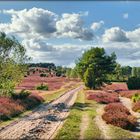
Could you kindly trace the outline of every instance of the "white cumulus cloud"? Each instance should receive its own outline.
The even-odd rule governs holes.
[[[96,22],[92,23],[91,28],[91,29],[95,31],[99,29],[104,25],[104,21],[98,21],[100,22]]]

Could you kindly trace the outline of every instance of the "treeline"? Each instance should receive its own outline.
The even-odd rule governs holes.
[[[28,63],[28,66],[31,67],[41,67],[43,68],[54,69],[55,71],[56,67],[54,63]]]
[[[117,82],[123,82],[127,81],[130,77],[140,77],[140,67],[134,67],[126,66],[122,66],[119,64],[117,64],[115,68],[113,73],[108,76],[110,81],[114,82],[117,81],[115,82],[119,81]]]

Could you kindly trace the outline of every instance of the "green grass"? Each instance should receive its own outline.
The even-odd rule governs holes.
[[[114,139],[139,139],[140,137],[138,137],[134,135],[130,132],[121,128],[114,126],[110,125],[110,134],[113,140]]]
[[[88,113],[89,119],[89,125],[87,129],[88,130],[86,130],[84,135],[85,139],[89,139],[87,140],[92,139],[101,139],[101,132],[97,125],[96,124],[94,120],[94,119],[96,116],[96,109],[98,106],[96,102],[90,100],[86,100],[86,103],[90,104],[89,105],[89,106],[86,111],[87,115]]]
[[[89,123],[87,130],[85,131],[84,138],[87,139],[95,139],[100,138],[101,134],[100,130],[99,129],[96,125],[93,119],[96,115],[96,103],[93,101],[89,101],[85,100],[85,95],[83,91],[79,92],[75,103],[70,112],[69,116],[55,138],[56,139],[78,139],[80,135],[80,127],[82,119],[83,114],[87,114],[89,118],[89,122],[86,123]]]
[[[55,138],[56,139],[66,139],[64,140],[71,139],[77,139],[79,138],[80,130],[80,126],[79,128],[81,121],[82,116],[82,112],[79,108],[81,107],[79,105],[83,104],[83,98],[81,92],[79,92],[77,98],[77,99],[74,105],[71,110],[69,115],[63,126],[58,133]]]

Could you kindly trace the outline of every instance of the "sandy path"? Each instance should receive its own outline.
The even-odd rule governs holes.
[[[121,102],[123,103],[123,105],[127,107],[132,115],[134,115],[137,119],[138,124],[136,128],[137,129],[136,132],[132,132],[132,133],[140,136],[140,113],[134,112],[132,109],[132,101],[128,98],[123,97],[119,97]]]
[[[70,91],[66,93],[62,96],[51,103],[46,105],[42,105],[31,114],[28,116],[24,117],[18,121],[11,124],[4,128],[0,129],[0,139],[50,139],[55,131],[57,130],[58,126],[62,123],[64,118],[68,115],[68,109],[62,110],[61,111],[54,107],[53,106],[59,103],[64,103],[69,107],[74,104],[77,95],[76,93],[84,87],[82,86],[79,87]]]
[[[87,129],[89,124],[89,118],[88,114],[83,114],[82,117],[82,119],[80,127],[80,135],[79,139],[82,140],[84,139],[84,133]]]
[[[104,109],[105,105],[99,105],[96,111],[97,113],[97,114],[94,120],[96,124],[102,133],[102,137],[101,135],[102,139],[111,139],[110,135],[109,134],[110,129],[109,131],[110,128],[109,127],[102,118],[102,114],[104,113]]]

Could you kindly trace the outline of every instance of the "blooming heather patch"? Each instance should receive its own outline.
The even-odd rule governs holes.
[[[124,112],[125,114],[130,115],[130,113],[128,109],[121,103],[111,103],[109,104],[104,108],[105,112],[109,112],[111,113],[114,112],[112,113],[117,112]]]
[[[127,90],[125,91],[121,91],[119,92],[120,96],[128,98],[133,98],[131,97],[137,93],[140,94],[140,90]]]
[[[41,77],[38,75],[31,75],[29,76],[24,78],[20,85],[17,86],[16,89],[23,89],[30,90],[34,90],[36,86],[41,84],[44,83],[42,84],[47,84],[49,88],[49,90],[56,90],[60,88],[66,83],[69,81],[69,80],[64,77]]]
[[[103,85],[105,86],[101,88],[106,91],[108,90],[119,91],[123,91],[128,90],[127,84],[125,83],[111,83],[113,84]]]
[[[7,97],[0,97],[0,120],[5,120],[10,118],[16,116],[24,111],[24,107],[17,102],[19,101],[15,101]]]
[[[119,96],[115,93],[100,92],[96,92],[98,93],[87,93],[87,99],[90,100],[95,100],[96,102],[106,104],[115,102],[119,102],[120,100],[119,101]]]
[[[112,124],[112,125],[120,127],[124,129],[133,129],[136,125],[137,121],[135,117],[131,115],[131,114],[127,108],[121,103],[112,103],[108,104],[105,108],[105,112],[102,116],[102,117],[106,122],[108,124]]]
[[[0,97],[0,120],[7,120],[18,115],[26,110],[31,109],[42,103],[44,101],[43,97],[40,96],[36,94],[29,94],[31,95],[27,94],[29,95],[23,98],[20,97],[22,96],[16,96],[20,98],[15,98],[13,99],[9,97]]]

